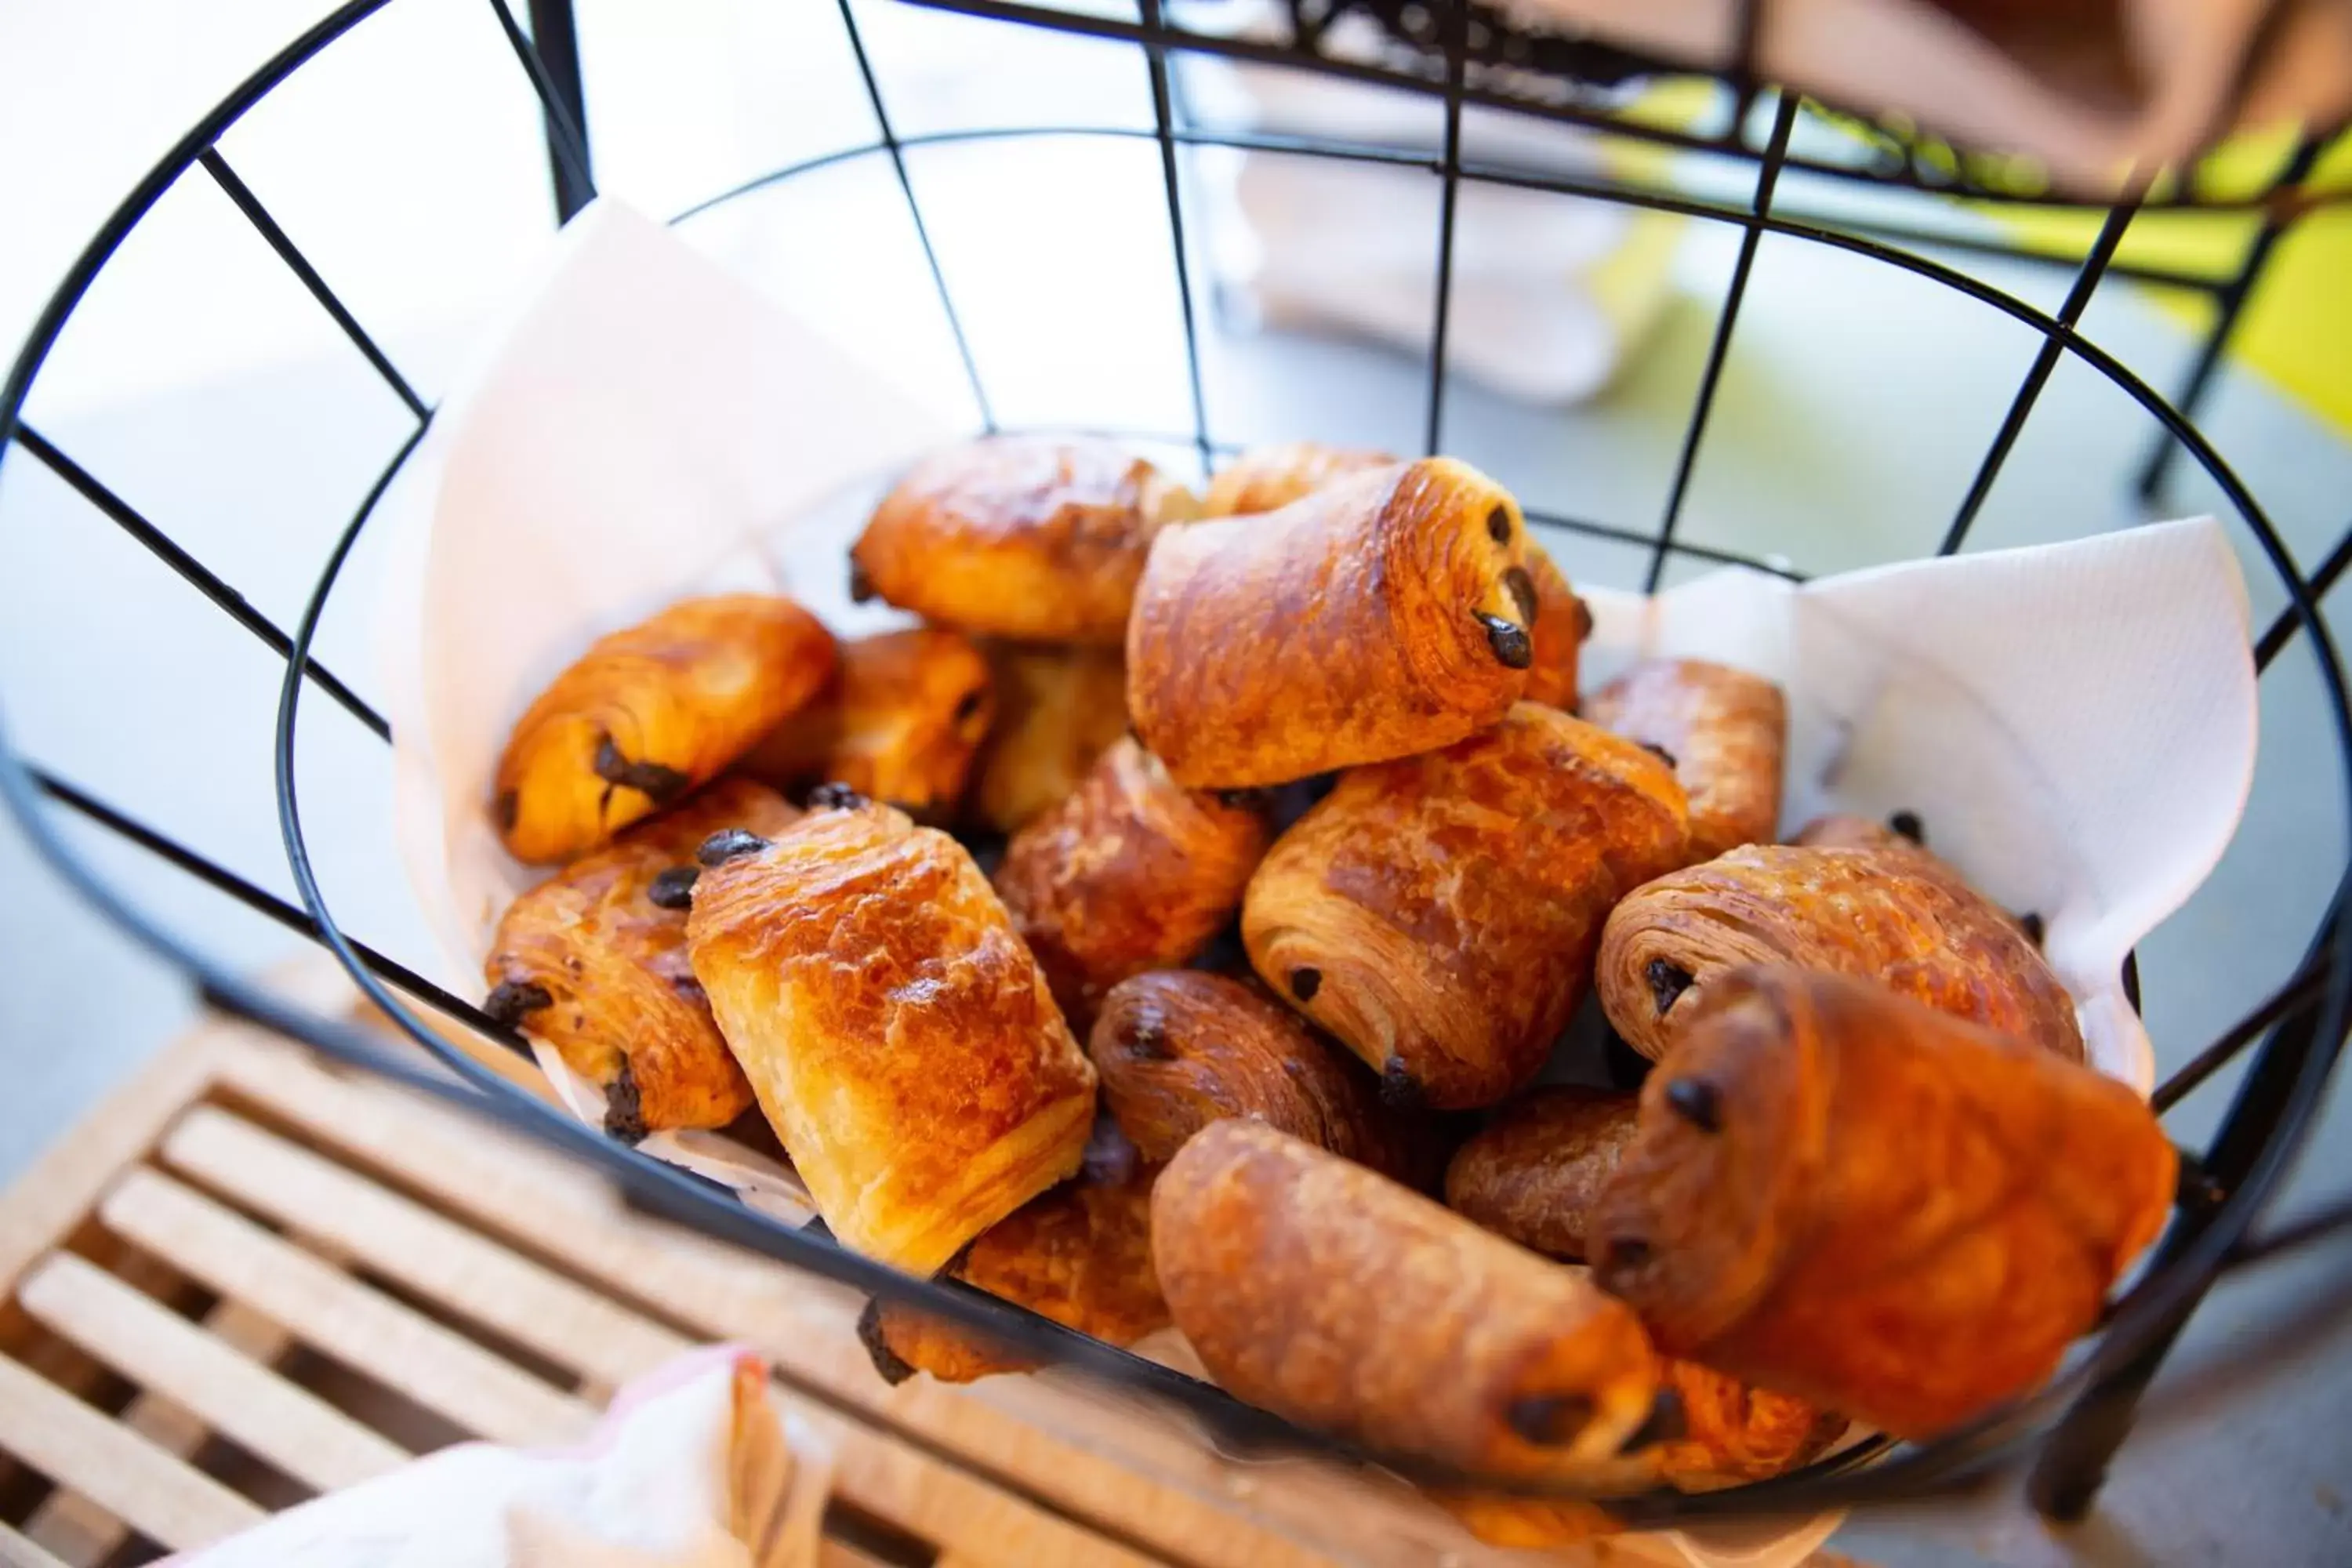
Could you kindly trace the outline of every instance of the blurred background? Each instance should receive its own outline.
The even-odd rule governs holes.
[[[867,0],[850,5],[896,134],[1082,127],[1123,134],[1003,136],[908,147],[907,174],[997,422],[1123,431],[1188,464],[1195,415],[1149,72],[1139,49]],[[26,424],[282,628],[297,621],[330,546],[415,421],[238,212],[220,181],[194,171],[162,197],[75,313],[26,405]],[[828,0],[578,0],[578,33],[595,175],[602,195],[667,219],[799,164],[809,168],[678,223],[689,243],[972,423],[982,415],[891,163],[867,149],[879,127],[838,8]],[[1822,574],[1928,554],[1943,538],[2042,342],[2031,329],[1930,280],[1800,238],[1762,239],[1675,521],[1683,541]],[[543,261],[555,217],[539,105],[483,0],[398,0],[331,47],[236,124],[218,150],[426,403],[446,394]],[[1464,200],[1441,440],[1542,510],[1591,525],[1557,537],[1554,552],[1578,582],[1642,586],[1740,247],[1734,226],[1486,190]],[[290,899],[269,768],[279,663],[58,475],[19,450],[0,472],[0,704],[16,747],[51,773]],[[1219,445],[1304,437],[1419,450],[1430,406],[1424,355],[1440,189],[1426,174],[1180,149],[1205,423]],[[0,334],[13,353],[82,245],[176,137],[258,62],[331,9],[320,0],[89,0],[0,10]],[[2189,1422],[2136,1437],[2095,1533],[2053,1544],[2013,1507],[1856,1526],[1850,1549],[1887,1561],[2221,1561],[2257,1539],[2291,1562],[2349,1562],[2352,1361],[2315,1325],[2297,1337],[2314,1358]],[[2264,675],[2261,763],[2244,830],[2209,885],[2140,951],[2159,1071],[2186,1058],[2293,972],[2345,864],[2345,763],[2319,725],[2315,666],[2299,640]],[[0,1178],[18,1169],[193,1014],[187,983],[87,910],[0,820]],[[2352,520],[2352,212],[2311,216],[2282,242],[2200,410],[2200,423],[2312,571]],[[2224,507],[2209,479],[2179,462],[2150,501],[2136,493],[2158,429],[2121,390],[2063,358],[1969,533],[1969,549],[2000,548]],[[320,878],[346,931],[420,968],[434,959],[392,852],[385,749],[333,703],[305,704],[299,773]],[[1927,252],[2053,312],[2074,269],[1983,254],[1994,240],[2080,258],[2099,214],[2022,214],[1787,173],[1775,210],[1948,236]],[[1185,124],[1285,128],[1430,149],[1444,133],[1438,102],[1181,61],[1172,85]],[[1526,167],[1658,181],[1732,205],[1751,198],[1756,164],[1471,112],[1465,152]],[[59,812],[68,838],[160,920],[239,967],[272,963],[301,944],[120,840]],[[2089,305],[2084,331],[2164,394],[2183,385],[2213,317],[2210,295],[2111,275]],[[2125,237],[2124,269],[2232,275],[2260,219],[2144,216]],[[375,687],[373,543],[365,533],[322,622],[319,656],[365,696]],[[2320,1259],[2230,1288],[2192,1336],[2221,1345],[2276,1320]],[[1711,83],[1623,88],[1626,111],[1709,132],[1738,110]],[[2352,1186],[2352,1123],[2342,1096],[2299,1191]],[[2286,135],[2233,144],[2203,177],[2254,189],[2292,153]],[[2240,530],[2256,629],[2284,597]],[[1832,159],[1856,148],[1846,130],[1807,115],[1793,145]],[[2193,1138],[2226,1106],[2227,1077],[2172,1120]],[[1250,6],[1200,5],[1184,20],[1238,26]],[[1133,5],[1069,6],[1132,21]],[[2352,178],[2340,146],[2320,172]]]

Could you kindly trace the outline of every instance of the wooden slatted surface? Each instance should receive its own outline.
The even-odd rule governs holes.
[[[414,1454],[471,1436],[531,1446],[575,1437],[617,1385],[694,1344],[733,1339],[769,1358],[785,1409],[831,1447],[831,1466],[795,1470],[789,1510],[825,1529],[814,1562],[780,1547],[760,1568],[1141,1568],[1148,1564],[1500,1564],[1528,1558],[1488,1552],[1410,1495],[1300,1464],[1259,1468],[1223,1461],[1178,1426],[1042,1378],[998,1378],[964,1391],[918,1379],[893,1390],[875,1376],[854,1333],[859,1301],[834,1288],[634,1213],[592,1175],[432,1103],[325,1068],[293,1047],[218,1024],[184,1041],[0,1199],[0,1568],[131,1563],[219,1538],[291,1501],[381,1473]],[[1612,1561],[1672,1561],[1655,1542],[1618,1542]]]

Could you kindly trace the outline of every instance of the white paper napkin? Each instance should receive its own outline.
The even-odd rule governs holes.
[[[1589,686],[1636,654],[1709,658],[1770,676],[1789,691],[1791,731],[1783,830],[1829,811],[1918,813],[1934,848],[2006,909],[2043,916],[2046,956],[2078,1004],[2090,1062],[2146,1093],[2154,1084],[2151,1045],[2122,992],[2121,967],[2128,952],[2205,879],[2236,830],[2252,779],[2258,707],[2244,583],[2220,524],[2206,517],[2063,543],[1879,567],[1798,586],[1762,574],[1727,568],[1651,599],[1600,589],[1585,594],[1595,614]]]

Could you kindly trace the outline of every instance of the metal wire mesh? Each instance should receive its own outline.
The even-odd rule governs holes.
[[[310,650],[352,547],[435,417],[426,403],[219,152],[220,137],[268,92],[388,0],[352,0],[267,62],[172,149],[93,237],[47,308],[0,390],[0,462],[20,454],[44,466],[283,661],[273,752],[278,821],[299,904],[289,902],[13,752],[0,726],[0,793],[58,872],[137,938],[184,967],[213,1002],[352,1063],[467,1108],[604,1170],[635,1201],[698,1230],[938,1316],[1185,1412],[1222,1446],[1374,1459],[1408,1475],[1461,1481],[1402,1456],[1363,1456],[1242,1405],[1212,1387],[961,1287],[911,1279],[839,1247],[821,1229],[792,1229],[513,1090],[443,1037],[425,1008],[523,1051],[513,1031],[341,929],[312,867],[294,764],[303,695],[315,687],[388,743],[384,718]],[[929,8],[1133,44],[1144,58],[1152,128],[1059,127],[898,133],[850,0],[835,3],[877,137],[776,170],[688,207],[682,219],[819,168],[870,158],[890,165],[984,429],[1001,428],[907,166],[910,148],[1069,135],[1151,142],[1159,158],[1182,317],[1192,447],[1206,469],[1237,448],[1216,436],[1203,388],[1180,153],[1208,145],[1425,171],[1441,182],[1423,436],[1432,452],[1444,438],[1459,192],[1475,184],[1608,200],[1737,226],[1740,242],[1659,519],[1651,529],[1528,511],[1528,521],[1644,548],[1649,588],[1678,557],[1802,577],[1788,564],[1683,540],[1677,530],[1759,245],[1767,234],[1894,265],[2028,326],[2042,341],[1938,547],[1958,552],[2053,372],[2069,357],[2091,368],[2140,406],[2162,432],[2137,479],[2149,491],[2177,452],[2214,481],[2274,573],[2289,604],[2252,650],[2263,668],[2298,634],[2310,640],[2340,762],[2352,778],[2352,708],[2319,600],[2352,560],[2352,533],[2306,574],[2253,496],[2190,418],[2265,264],[2295,215],[2352,195],[2307,188],[2325,142],[2308,135],[2256,196],[2201,202],[2189,181],[2114,203],[2054,316],[1912,247],[2001,248],[1883,226],[1868,233],[1777,209],[1780,177],[1788,169],[1923,193],[1963,192],[2051,205],[2049,192],[2000,191],[1907,145],[1896,159],[1836,165],[1790,152],[1804,100],[1749,73],[1758,5],[1743,5],[1719,79],[1735,102],[1727,130],[1713,138],[1631,121],[1558,73],[1605,80],[1657,66],[1596,45],[1531,51],[1482,5],[1369,6],[1432,62],[1371,65],[1323,53],[1324,28],[1344,5],[1297,3],[1285,39],[1218,37],[1171,25],[1160,0],[1140,0],[1134,20],[986,0],[912,0]],[[201,167],[415,419],[331,550],[297,625],[284,628],[21,416],[26,399],[67,321],[117,249],[182,174]],[[2295,976],[2155,1091],[2161,1112],[2249,1050],[2253,1059],[2217,1137],[2188,1156],[2181,1206],[2156,1262],[2117,1302],[2090,1351],[2048,1388],[1943,1440],[1887,1454],[1880,1442],[1774,1481],[1694,1497],[1666,1492],[1612,1504],[1633,1523],[1801,1510],[1934,1494],[1965,1485],[1990,1467],[2039,1455],[2035,1499],[2058,1515],[2083,1509],[2168,1343],[2221,1274],[2331,1234],[2352,1218],[2339,1206],[2264,1236],[2253,1225],[2309,1124],[2347,1029],[2352,936],[2341,883]],[[422,1070],[350,1026],[305,1012],[215,963],[104,881],[59,837],[43,800],[74,812],[338,955],[356,981],[445,1070]],[[2156,276],[2212,295],[2219,318],[2176,399],[2167,400],[2079,330],[2094,293],[2115,264],[2126,229],[2142,209],[2257,206],[2264,215],[2239,268],[2223,277]],[[1180,113],[1170,62],[1187,52],[1276,65],[1416,93],[1442,103],[1444,133],[1437,152],[1202,127]],[[1753,166],[1752,195],[1739,205],[1700,200],[1667,184],[1515,168],[1465,157],[1462,112],[1472,104],[1585,126]],[[570,217],[595,191],[573,23],[566,0],[532,0],[529,33],[503,0],[490,4],[543,115],[558,216]],[[1769,102],[1768,130],[1751,143],[1749,109]],[[1526,81],[1549,72],[1560,91],[1531,94]]]

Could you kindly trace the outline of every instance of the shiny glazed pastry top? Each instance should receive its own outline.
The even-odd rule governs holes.
[[[509,853],[528,863],[556,863],[587,852],[618,831],[716,776],[822,689],[835,666],[834,640],[814,616],[787,597],[743,595],[683,601],[636,626],[601,637],[533,702],[515,726],[496,770],[492,815]]]
[[[1202,515],[1210,519],[1276,510],[1342,477],[1395,465],[1400,459],[1380,451],[1338,447],[1310,441],[1255,447],[1215,475],[1203,497]]]
[[[719,1033],[687,956],[687,910],[697,871],[694,852],[707,836],[731,827],[768,836],[785,830],[801,815],[779,795],[748,780],[719,780],[659,817],[634,826],[519,897],[501,916],[483,973],[491,987],[485,1012],[551,1047],[573,1071],[599,1085],[607,1096],[606,1131],[632,1142],[653,1130],[721,1127],[751,1107],[752,1090]]]
[[[1585,1260],[1591,1206],[1633,1135],[1638,1100],[1633,1093],[1573,1086],[1541,1086],[1505,1107],[1455,1153],[1444,1177],[1447,1205],[1496,1234],[1554,1258],[1579,1263]]]
[[[960,844],[892,809],[820,788],[805,818],[770,841],[724,834],[704,844],[688,928],[690,959],[719,1025],[819,1210],[842,1244],[912,1273],[931,1274],[974,1237],[1076,1169],[1095,1112],[1095,1077],[989,884]]]
[[[1718,975],[1673,1051],[1643,1086],[1639,1131],[1594,1207],[1596,1278],[1639,1313],[1662,1350],[1913,1438],[1932,1436],[2042,1383],[2072,1341],[2095,1323],[2109,1288],[2166,1225],[2178,1173],[2175,1153],[2149,1109],[2126,1087],[2047,1050],[1990,1032],[1858,979],[1780,966]]]
[[[2034,946],[2008,915],[1944,873],[1923,870],[1912,858],[1866,850],[1753,845],[1650,882],[1627,897],[1609,918],[1598,959],[1597,985],[1609,1020],[1633,1047],[1654,1059],[1669,1049],[1679,1026],[1717,977],[1742,964],[1778,963],[1872,978],[1899,994],[2079,1061],[2084,1047],[2072,1000]]]
[[[1437,752],[1350,771],[1268,851],[1244,900],[1243,935],[1254,967],[1269,986],[1349,1047],[1375,1071],[1393,1101],[1452,1110],[1496,1103],[1532,1080],[1584,994],[1604,919],[1627,890],[1685,859],[1683,793],[1662,762],[1636,744],[1549,707],[1520,703],[1496,728]]]
[[[1159,763],[1129,737],[1108,749],[1072,794],[1014,834],[992,879],[1017,930],[1034,953],[1074,1030],[1090,1029],[1104,993],[1130,975],[1187,963],[1233,919],[1271,835],[1265,814],[1255,800],[1226,801],[1213,792],[1188,791],[1169,779]]]
[[[1107,1107],[1143,1159],[1165,1163],[1196,1131],[1214,1121],[1236,1118],[1256,1121],[1418,1188],[1432,1186],[1442,1154],[1441,1134],[1429,1118],[1381,1104],[1373,1079],[1340,1048],[1251,981],[1190,970],[1141,973],[1111,989],[1087,1043]]]
[[[1128,731],[1124,666],[1119,649],[1034,647],[996,642],[987,648],[996,695],[996,716],[980,756],[970,801],[971,815],[980,825],[1008,835],[1068,795],[1101,753]]]
[[[1124,635],[1137,581],[1153,539],[1165,524],[1196,515],[1196,500],[1146,461],[1102,441],[1002,437],[985,438],[920,462],[880,503],[852,550],[853,590],[963,631],[1030,642],[1118,645]]]
[[[831,781],[923,818],[947,813],[961,802],[979,749],[989,730],[994,709],[990,670],[981,649],[968,638],[951,631],[924,626],[856,639],[841,645],[839,670],[823,696],[764,737],[738,770],[785,790]]]
[[[1508,584],[1531,620],[1532,653],[1524,699],[1572,712],[1579,711],[1579,683],[1582,645],[1592,633],[1591,613],[1543,548],[1530,541],[1527,548],[1524,584],[1515,579]]]
[[[1273,1413],[1391,1453],[1418,1456],[1482,1474],[1559,1479],[1600,1487],[1638,1483],[1658,1385],[1658,1362],[1633,1313],[1573,1271],[1514,1246],[1369,1169],[1253,1121],[1227,1120],[1202,1128],[1160,1173],[1152,1195],[1152,1256],[1174,1321],[1221,1387]]]
[[[1128,707],[1139,738],[1187,787],[1255,787],[1438,748],[1496,723],[1523,691],[1533,651],[1527,618],[1505,579],[1524,563],[1525,526],[1509,494],[1466,464],[1433,458],[1345,477],[1276,511],[1168,529],[1155,539],[1127,632]]]
[[[1776,684],[1742,670],[1697,659],[1654,659],[1641,662],[1594,693],[1585,705],[1585,716],[1616,732],[1665,752],[1690,800],[1691,858],[1706,860],[1743,844],[1773,842],[1780,819],[1787,721],[1786,700]]]

